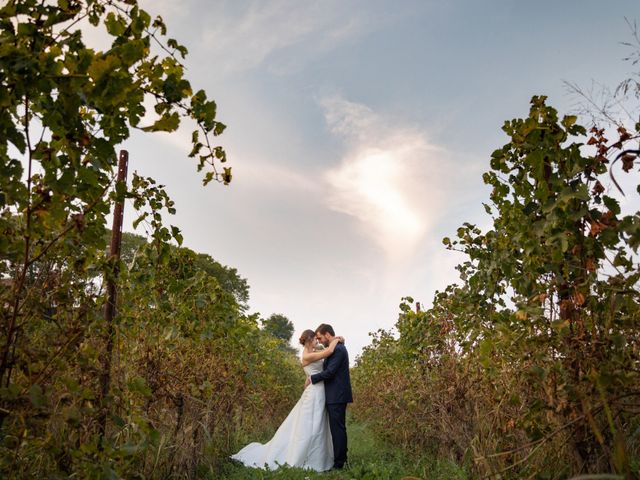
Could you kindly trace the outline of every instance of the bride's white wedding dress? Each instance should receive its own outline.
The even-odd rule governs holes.
[[[251,443],[230,458],[240,461],[247,466],[273,469],[285,464],[292,466],[321,471],[329,470],[333,464],[333,449],[327,413],[325,407],[325,391],[323,382],[310,385],[305,389],[300,399],[280,426],[270,441],[265,444]],[[304,367],[304,371],[308,376],[322,371],[323,360],[319,360]]]

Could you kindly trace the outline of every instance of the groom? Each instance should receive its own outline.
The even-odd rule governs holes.
[[[322,372],[310,376],[312,384],[324,381],[326,408],[328,413],[334,453],[334,469],[342,469],[347,459],[346,406],[353,401],[350,381],[348,353],[343,343],[338,343],[333,353],[324,360]],[[332,326],[327,324],[321,324],[315,331],[317,340],[327,348],[335,335]]]

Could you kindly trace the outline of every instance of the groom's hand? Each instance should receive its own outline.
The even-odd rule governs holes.
[[[306,389],[310,384],[311,382],[310,377],[307,377],[306,379],[304,388]]]

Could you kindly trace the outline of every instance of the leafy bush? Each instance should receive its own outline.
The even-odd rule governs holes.
[[[136,129],[144,132],[175,131],[184,119],[196,124],[189,156],[197,159],[197,169],[205,169],[203,182],[232,180],[224,150],[212,142],[226,127],[216,120],[216,104],[202,91],[193,91],[180,60],[188,51],[174,39],[166,39],[166,26],[161,18],[153,19],[132,0],[100,0],[43,2],[9,0],[0,7],[0,343],[0,475],[4,478],[160,478],[193,476],[200,470],[215,472],[223,458],[235,448],[238,435],[256,435],[280,420],[298,397],[303,379],[298,363],[280,348],[280,342],[258,329],[257,318],[245,315],[248,288],[245,280],[207,256],[183,248],[180,230],[165,223],[162,215],[175,213],[174,203],[153,179],[134,174],[129,187],[115,182],[116,148]],[[132,199],[138,224],[146,225],[150,239],[135,239],[121,261],[106,254],[107,220],[114,203]],[[104,29],[113,42],[105,52],[85,46],[80,21]],[[114,281],[119,285],[118,314],[112,322],[103,314],[106,282]]]
[[[640,239],[640,213],[622,213],[619,191],[603,188],[615,157],[625,158],[624,172],[630,171],[637,152],[618,153],[637,135],[619,126],[616,141],[609,144],[602,129],[594,128],[587,132],[572,115],[559,119],[555,110],[547,105],[545,97],[533,97],[529,117],[506,122],[503,128],[512,140],[492,154],[491,170],[482,177],[492,187],[491,204],[484,206],[493,219],[493,228],[485,233],[467,222],[457,232],[457,240],[444,239],[446,247],[463,251],[469,259],[458,267],[462,283],[436,295],[430,311],[411,312],[410,299],[404,299],[396,328],[400,338],[382,330],[358,360],[353,376],[357,396],[368,400],[357,404],[357,416],[374,423],[380,433],[410,449],[432,449],[459,460],[470,459],[478,475],[556,478],[587,472],[613,472],[628,476],[638,474],[638,399],[640,395],[640,304],[637,283],[640,278],[636,255]]]

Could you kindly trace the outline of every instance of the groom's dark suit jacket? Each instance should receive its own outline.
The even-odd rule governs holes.
[[[312,384],[324,381],[326,404],[334,404],[349,403],[353,402],[349,370],[349,360],[346,348],[342,343],[338,343],[335,348],[333,354],[325,359],[322,372],[310,376]]]

